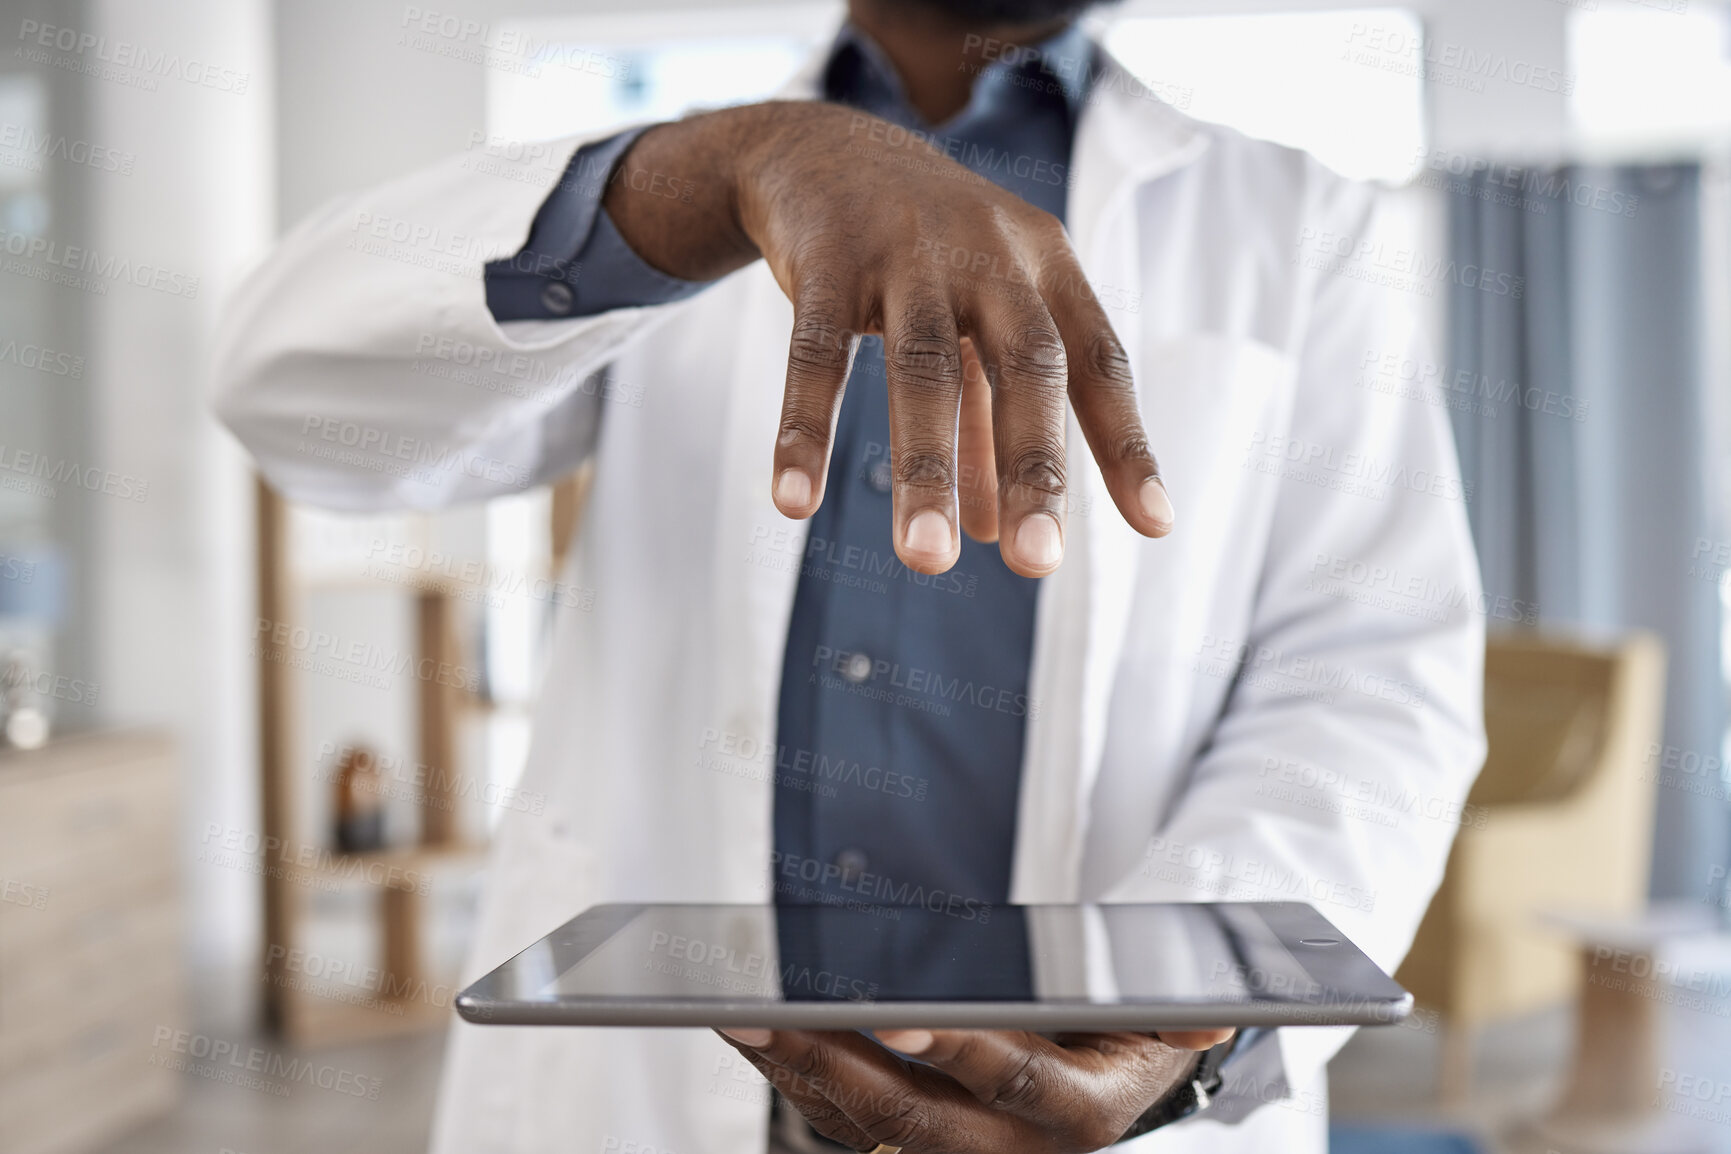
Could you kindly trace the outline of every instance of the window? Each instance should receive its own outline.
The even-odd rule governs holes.
[[[1344,12],[1285,13],[1186,18],[1130,17],[1110,23],[1104,42],[1144,83],[1194,117],[1236,128],[1248,135],[1304,149],[1346,176],[1402,183],[1415,175],[1426,135],[1422,91],[1423,28],[1415,14],[1393,8]]]
[[[1311,152],[1346,176],[1400,183],[1414,175],[1425,137],[1421,75],[1423,27],[1414,14],[1396,8],[1352,11],[1188,18],[1102,17],[1105,44],[1155,92],[1188,114]],[[775,94],[832,32],[837,15],[828,6],[582,19],[514,25],[515,42],[528,45],[527,67],[489,72],[489,131],[510,140],[540,140],[634,122],[670,118],[689,108],[761,100]]]
[[[1731,22],[1723,9],[1690,7],[1685,0],[1642,0],[1643,7],[1571,12],[1568,34],[1569,61],[1577,82],[1570,107],[1571,131],[1582,148],[1613,154],[1649,154],[1686,149],[1731,134]]]
[[[639,17],[614,16],[524,23],[512,31],[529,49],[529,67],[488,72],[488,123],[491,133],[512,140],[543,140],[634,123],[670,119],[690,109],[751,102],[773,97],[832,33],[836,17],[825,7],[765,10],[733,9],[710,13],[654,13]]]

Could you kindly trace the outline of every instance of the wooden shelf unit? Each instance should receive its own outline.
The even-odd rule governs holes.
[[[460,727],[465,719],[522,712],[514,703],[496,703],[435,677],[416,677],[413,684],[416,756],[422,765],[445,771],[418,793],[419,844],[359,855],[313,853],[314,867],[264,870],[262,1008],[266,1026],[300,1045],[320,1046],[439,1026],[449,1020],[452,990],[431,982],[422,963],[429,912],[423,886],[399,884],[405,873],[418,879],[449,869],[480,869],[487,847],[465,839],[451,792],[462,759]],[[460,608],[480,587],[464,581],[417,574],[411,582],[387,580],[342,567],[304,574],[296,570],[293,506],[260,480],[257,485],[258,617],[270,623],[305,623],[308,593],[324,590],[395,591],[412,600],[417,663],[429,658],[453,667],[468,664],[457,621]],[[261,836],[265,845],[323,847],[330,843],[328,832],[310,830],[299,814],[298,796],[312,767],[300,745],[301,675],[273,645],[269,630],[260,630],[258,658],[260,706]],[[295,972],[293,951],[308,923],[312,892],[345,882],[371,888],[380,972],[376,991],[346,987],[332,995]],[[586,491],[587,470],[554,485],[548,528],[549,574],[560,571]]]

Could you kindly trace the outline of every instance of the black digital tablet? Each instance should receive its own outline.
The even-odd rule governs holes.
[[[1097,1031],[1266,1026],[1390,1024],[1410,1014],[1412,998],[1311,906],[1298,903],[955,906],[611,904],[590,908],[497,968],[459,995],[457,1012],[470,1022],[519,1025],[797,1028],[801,1029],[968,1028]]]

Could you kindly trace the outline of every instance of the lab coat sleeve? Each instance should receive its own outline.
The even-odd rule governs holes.
[[[1313,307],[1295,342],[1299,370],[1289,426],[1256,433],[1249,464],[1278,488],[1246,642],[1206,640],[1196,676],[1233,678],[1226,705],[1138,868],[1106,895],[1109,901],[1273,900],[1310,902],[1389,972],[1401,962],[1440,880],[1470,785],[1483,761],[1482,695],[1483,619],[1478,571],[1447,411],[1439,404],[1364,388],[1359,375],[1385,355],[1422,357],[1410,277],[1392,289],[1370,262],[1329,261],[1316,272]],[[1370,191],[1333,180],[1319,209],[1323,230],[1375,244],[1386,220]],[[1352,1031],[1301,1026],[1277,1031],[1286,1068],[1320,1069]],[[1281,1096],[1279,1086],[1245,1087],[1265,1102]]]
[[[680,306],[617,308],[585,318],[496,322],[486,303],[483,267],[522,249],[538,210],[582,139],[507,155],[482,148],[372,190],[330,202],[292,230],[230,300],[216,349],[217,413],[252,453],[270,484],[292,499],[339,510],[426,509],[518,491],[569,472],[591,450],[607,397],[632,397],[635,383],[604,381],[599,371],[619,350]]]

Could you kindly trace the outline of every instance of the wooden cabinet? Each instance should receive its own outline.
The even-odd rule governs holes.
[[[176,756],[167,738],[136,733],[71,738],[30,753],[0,753],[0,1150],[10,1154],[61,1154],[88,1149],[174,1102],[179,1077],[153,1060],[159,1038],[183,1027],[181,914],[176,851],[180,797]]]

